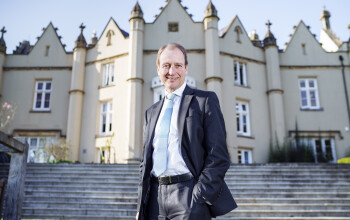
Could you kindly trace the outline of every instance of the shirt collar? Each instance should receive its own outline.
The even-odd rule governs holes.
[[[180,87],[172,93],[179,97],[181,97],[183,93],[183,91],[184,91],[186,86],[186,82],[184,82],[181,87]],[[166,88],[165,90],[165,95],[166,97],[168,93],[169,94],[170,93],[166,91]]]

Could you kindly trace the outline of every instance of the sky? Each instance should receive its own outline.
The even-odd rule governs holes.
[[[61,40],[66,46],[66,51],[72,51],[75,41],[80,33],[79,27],[82,22],[87,27],[84,31],[85,38],[89,43],[94,29],[99,37],[111,17],[115,20],[119,27],[129,33],[129,20],[131,11],[137,0],[31,0],[0,0],[1,9],[0,16],[0,28],[5,27],[7,31],[4,36],[8,55],[24,40],[29,40],[32,46],[37,42],[37,37],[41,36],[43,28],[48,26],[51,21],[58,30],[57,34],[62,36]],[[350,36],[349,26],[350,20],[349,10],[350,6],[350,0],[263,0],[211,0],[218,12],[219,22],[219,29],[226,27],[237,14],[248,34],[249,34],[254,28],[262,41],[267,31],[266,23],[268,19],[272,22],[271,30],[277,40],[278,47],[283,50],[291,35],[294,31],[293,27],[303,20],[306,25],[310,26],[310,30],[318,40],[322,24],[320,20],[320,16],[325,7],[331,14],[330,23],[333,31],[343,41],[348,41]],[[166,6],[166,0],[138,0],[144,14],[144,19],[147,24],[154,21],[155,15],[160,13],[160,7]],[[193,21],[203,21],[205,8],[210,0],[182,0],[182,5],[188,7],[187,12],[193,15]]]

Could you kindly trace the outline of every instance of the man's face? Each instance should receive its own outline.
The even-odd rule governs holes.
[[[180,87],[181,87],[185,80],[185,78],[188,72],[188,67],[185,63],[185,59],[183,54],[180,49],[176,48],[172,48],[170,49],[166,48],[162,53],[159,58],[159,63],[157,67],[158,74],[162,82],[165,87],[166,91],[170,93],[173,92]]]

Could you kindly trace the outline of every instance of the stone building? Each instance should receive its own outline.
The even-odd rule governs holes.
[[[210,1],[206,9],[203,21],[195,23],[178,0],[168,0],[161,12],[152,23],[146,23],[143,18],[143,11],[137,2],[131,12],[129,34],[120,28],[112,17],[99,38],[94,35],[88,44],[83,34],[84,25],[80,26],[81,32],[76,41],[73,52],[67,52],[61,42],[52,23],[47,26],[34,46],[25,41],[11,54],[7,53],[3,29],[0,44],[0,84],[1,100],[17,104],[17,111],[14,119],[8,126],[9,133],[15,136],[28,137],[31,148],[29,161],[41,161],[35,155],[44,141],[65,137],[72,146],[71,160],[83,162],[98,162],[125,163],[139,161],[142,151],[142,137],[143,113],[152,104],[163,97],[163,88],[157,75],[156,64],[157,49],[169,42],[181,43],[187,49],[189,62],[189,74],[186,80],[187,84],[196,88],[215,91],[219,98],[226,124],[228,149],[233,163],[265,163],[269,159],[270,145],[281,144],[293,139],[297,132],[312,148],[315,155],[325,155],[330,163],[349,155],[350,147],[349,123],[350,119],[349,107],[350,59],[349,42],[341,42],[331,29],[329,12],[325,10],[321,13],[322,28],[319,43],[302,20],[295,28],[287,47],[280,51],[268,21],[267,26],[267,34],[262,40],[253,32],[248,35],[239,18],[235,16],[229,25],[222,30],[218,30],[218,17],[216,8]]]

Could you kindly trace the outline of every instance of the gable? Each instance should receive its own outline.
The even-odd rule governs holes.
[[[128,52],[129,48],[128,39],[129,41],[129,34],[123,30],[119,28],[119,27],[113,18],[110,18],[110,19],[100,36],[96,44],[93,48],[89,49],[87,55],[87,62],[98,59],[102,59],[108,57],[115,56],[115,55]]]
[[[300,21],[287,46],[284,53],[281,56],[281,64],[285,61],[296,64],[300,65],[309,64],[307,65],[316,64],[327,63],[326,53],[320,44],[316,39],[314,35],[310,32],[309,28],[305,25],[303,21]]]
[[[46,47],[49,46],[49,54],[49,56],[51,51],[50,50],[55,51],[55,53],[63,53],[65,54],[66,52],[54,27],[52,23],[50,22],[48,26],[44,29],[44,31],[34,46],[29,54],[31,55],[35,54],[36,55],[45,54]]]
[[[239,54],[240,56],[254,58],[258,60],[263,60],[263,49],[254,46],[249,37],[238,16],[235,16],[227,27],[219,32],[220,38],[220,50],[232,54]]]
[[[204,47],[204,39],[203,22],[194,22],[191,17],[184,8],[178,0],[169,0],[161,12],[157,17],[153,23],[149,23],[145,24],[145,36],[144,40],[145,49],[154,50],[167,43],[172,42],[176,42],[182,44],[185,48],[190,49],[196,48],[196,49]],[[169,31],[169,26],[173,26],[171,25],[177,26],[177,31]]]

